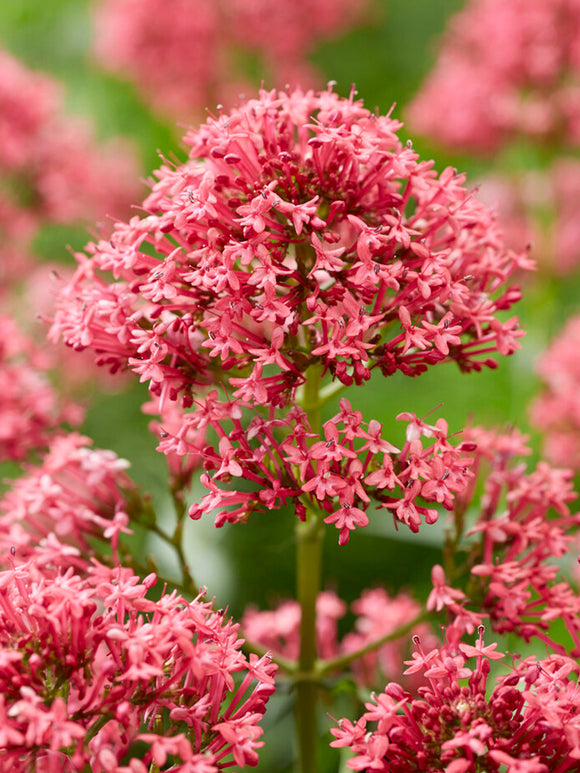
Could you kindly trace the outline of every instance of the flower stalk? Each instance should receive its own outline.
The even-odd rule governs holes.
[[[315,681],[315,669],[317,658],[316,633],[316,600],[321,589],[322,567],[323,523],[317,512],[309,508],[304,522],[298,521],[296,527],[296,540],[297,544],[296,563],[297,598],[301,611],[300,636],[300,652],[298,662],[298,677],[296,681],[295,718],[299,766],[300,773],[314,773],[317,769],[317,754],[318,738],[317,707],[318,687]],[[315,364],[309,367],[306,373],[302,406],[307,413],[310,426],[315,434],[320,432],[321,418],[319,395],[319,389],[321,378],[321,365]]]
[[[296,530],[297,542],[297,598],[301,609],[299,673],[296,683],[295,718],[297,735],[299,766],[300,773],[314,773],[317,769],[316,759],[318,742],[317,715],[318,687],[314,680],[317,657],[316,640],[316,601],[321,585],[321,574],[323,533],[321,521],[316,513],[311,511],[308,515],[305,523],[298,523]]]

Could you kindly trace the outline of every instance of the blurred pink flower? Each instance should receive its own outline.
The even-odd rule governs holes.
[[[92,127],[83,119],[65,114],[61,86],[48,75],[28,70],[22,63],[5,51],[0,50],[0,235],[2,239],[1,277],[4,281],[22,279],[31,263],[30,254],[31,241],[40,226],[49,221],[69,224],[126,215],[131,202],[139,194],[138,165],[134,148],[126,141],[115,140],[97,144]]]
[[[580,357],[578,353],[578,343],[580,339],[580,316],[576,315],[568,320],[564,328],[554,339],[549,347],[542,355],[537,364],[537,371],[544,384],[544,390],[533,402],[531,408],[531,421],[544,434],[544,450],[548,458],[556,464],[572,467],[576,472],[580,471],[580,402],[578,398],[580,386]]]
[[[487,153],[494,153],[504,144],[522,136],[559,146],[577,146],[580,142],[580,6],[576,0],[470,0],[452,20],[444,37],[438,61],[409,109],[409,124],[416,130],[454,149]]]
[[[580,219],[576,202],[580,194],[580,162],[573,157],[559,157],[550,167],[541,171],[536,170],[510,177],[506,174],[495,173],[482,179],[478,188],[479,197],[497,212],[498,222],[508,246],[515,250],[528,246],[531,258],[535,260],[541,273],[552,273],[563,276],[576,272],[580,264]]]
[[[356,616],[354,629],[338,641],[338,622],[347,613],[347,605],[335,593],[326,591],[318,595],[316,606],[317,653],[320,660],[331,660],[342,655],[349,655],[395,632],[398,628],[407,624],[419,615],[420,605],[403,592],[391,598],[382,587],[363,591],[361,598],[352,603],[351,610]],[[250,608],[244,614],[241,625],[245,637],[251,642],[291,660],[297,660],[299,655],[301,614],[298,602],[289,600],[280,603],[275,610],[261,611]],[[368,687],[375,687],[387,678],[391,678],[398,674],[401,660],[407,652],[409,634],[404,635],[387,642],[353,661],[350,665],[351,672],[358,684]],[[435,646],[436,640],[426,624],[417,624],[413,631]]]
[[[322,84],[321,76],[307,58],[319,42],[340,35],[356,24],[363,16],[369,0],[298,0],[288,3],[271,0],[100,0],[95,11],[95,52],[101,66],[125,75],[135,82],[140,92],[151,100],[160,113],[170,112],[175,118],[199,118],[207,107],[212,108],[219,102],[229,106],[235,102],[239,93],[256,87],[262,79],[280,87],[289,84],[306,88]],[[249,84],[257,77],[251,77],[257,55],[261,74],[257,83]]]
[[[84,414],[80,407],[57,395],[48,378],[48,369],[52,365],[50,357],[27,336],[20,331],[14,320],[6,316],[0,316],[0,462],[24,460],[32,451],[44,449],[48,444],[51,436],[64,423],[80,424]]]

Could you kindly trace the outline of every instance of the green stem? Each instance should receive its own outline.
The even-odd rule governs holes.
[[[198,589],[191,574],[182,545],[182,539],[183,523],[179,518],[173,535],[169,534],[156,524],[149,529],[174,549],[177,555],[182,575],[182,581],[179,587],[184,594],[194,597],[197,595]]]
[[[316,640],[316,601],[321,585],[322,545],[323,531],[317,513],[311,512],[305,523],[299,523],[296,530],[297,540],[297,595],[301,610],[300,641],[300,651],[296,684],[295,716],[298,746],[299,769],[300,773],[314,773],[317,769],[317,746],[318,742],[317,711],[318,688],[314,680],[317,659]]]
[[[400,626],[393,631],[375,640],[360,648],[345,655],[337,657],[331,660],[318,661],[316,671],[319,677],[323,677],[333,672],[333,671],[342,669],[347,666],[353,661],[377,649],[387,643],[398,639],[406,635],[416,626],[420,623],[433,617],[432,613],[427,611],[423,611],[412,620]]]
[[[192,596],[196,595],[198,590],[187,561],[183,548],[183,535],[184,525],[187,515],[187,509],[185,504],[183,486],[172,490],[172,496],[176,517],[176,525],[172,539],[172,543],[177,554],[183,579],[183,585],[188,588]]]
[[[321,587],[323,527],[319,513],[308,509],[305,522],[298,522],[296,529],[297,551],[297,599],[301,609],[300,642],[300,652],[298,662],[298,672],[295,676],[296,692],[295,715],[300,773],[316,773],[318,736],[317,707],[318,692],[315,669],[317,660],[316,637],[316,603]],[[321,405],[319,395],[323,367],[317,362],[308,368],[301,401],[313,432],[318,436],[321,431]]]
[[[301,403],[302,407],[307,414],[310,426],[314,433],[319,434],[321,429],[321,411],[320,390],[322,375],[322,365],[316,362],[307,369],[305,373],[306,380],[304,384]]]

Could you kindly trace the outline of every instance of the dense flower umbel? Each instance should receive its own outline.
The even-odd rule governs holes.
[[[460,642],[425,652],[416,637],[417,651],[405,673],[422,672],[429,683],[412,694],[395,683],[389,683],[383,692],[365,705],[367,710],[355,724],[344,718],[332,732],[336,740],[330,744],[336,747],[348,747],[357,755],[347,763],[352,770],[403,773],[414,771],[457,773],[486,773],[503,770],[513,773],[561,773],[580,770],[580,727],[578,665],[568,657],[552,656],[538,662],[531,657],[513,665],[507,676],[498,676],[493,690],[488,694],[487,685],[492,660],[501,660],[505,655],[496,651],[497,643],[484,644],[482,626],[474,646]]]
[[[33,450],[46,448],[51,435],[62,422],[80,423],[83,412],[78,406],[59,400],[47,377],[48,360],[34,343],[19,330],[14,320],[6,316],[0,316],[0,462],[21,461]]]
[[[578,342],[580,338],[580,315],[571,318],[540,359],[537,368],[539,374],[545,384],[545,390],[532,404],[532,421],[545,435],[545,453],[554,463],[570,465],[576,472],[580,471],[580,404],[578,398],[580,386],[580,357],[578,353]]]
[[[247,659],[239,650],[244,640],[238,639],[238,626],[198,598],[189,603],[173,593],[153,602],[145,596],[156,580],[153,574],[142,581],[125,568],[108,569],[95,563],[88,576],[82,579],[70,571],[48,581],[32,562],[0,573],[0,763],[3,769],[24,773],[32,770],[62,773],[89,769],[98,773],[145,773],[153,768],[164,769],[167,761],[179,773],[214,773],[223,768],[256,764],[262,730],[258,724],[274,687],[275,667],[268,657]]]
[[[302,518],[308,505],[329,513],[323,520],[340,530],[339,544],[348,543],[351,530],[368,524],[366,510],[373,499],[392,513],[395,524],[404,523],[416,533],[422,522],[433,524],[438,517],[437,504],[450,510],[456,492],[465,489],[472,460],[462,455],[464,446],[454,447],[447,441],[445,421],[439,420],[436,426],[423,424],[412,415],[404,414],[398,417],[409,420],[407,439],[400,452],[381,437],[382,425],[374,419],[366,425],[360,411],[353,411],[348,401],[343,398],[340,402],[341,412],[323,425],[323,437],[312,433],[304,412],[295,407],[285,418],[265,420],[257,415],[244,430],[238,417],[232,419],[233,430],[228,438],[222,422],[214,424],[221,436],[217,452],[211,446],[203,449],[205,471],[200,480],[211,492],[190,508],[191,517],[196,518],[217,508],[216,525],[244,520],[256,509],[273,509],[288,502],[294,502],[297,514]],[[226,488],[231,478],[243,478],[255,485],[238,490]],[[161,447],[175,449],[174,439],[162,441]],[[283,441],[275,439],[274,430],[282,431],[287,435]],[[422,437],[427,437],[429,445],[423,446]],[[204,414],[198,411],[192,415],[194,419]]]
[[[182,428],[162,438],[161,449],[182,455],[195,450],[187,437],[210,425],[220,433],[219,452],[205,451],[205,469],[218,471],[203,480],[215,496],[211,507],[221,504],[223,494],[215,492],[216,480],[245,475],[263,493],[227,492],[235,521],[254,508],[308,493],[334,514],[344,542],[352,523],[364,521],[358,504],[369,501],[360,481],[384,493],[404,484],[407,493],[382,497],[414,529],[420,522],[411,505],[418,493],[449,508],[451,493],[462,487],[459,456],[447,443],[443,426],[423,432],[412,428],[398,462],[389,457],[398,451],[381,437],[379,422],[367,422],[346,403],[318,436],[296,404],[305,381],[325,375],[346,385],[365,383],[373,369],[415,375],[444,360],[454,360],[466,371],[494,365],[493,353],[509,354],[520,345],[516,317],[503,323],[495,316],[519,299],[519,290],[504,283],[525,257],[504,249],[492,216],[463,186],[463,178],[449,168],[439,176],[395,135],[401,125],[390,117],[371,114],[361,103],[332,94],[262,92],[229,115],[219,115],[186,136],[191,158],[179,168],[163,167],[144,206],[145,216],[117,225],[111,240],[90,245],[68,287],[63,291],[52,331],[74,348],[94,348],[100,362],[114,369],[130,366],[162,401],[177,400],[196,411],[184,416]],[[434,459],[416,443],[422,434],[435,439]],[[232,402],[212,386],[216,383],[234,391]],[[328,502],[339,497],[345,508]]]
[[[40,466],[30,468],[25,475],[15,481],[0,503],[0,552],[7,556],[11,551],[17,563],[42,555],[45,569],[50,571],[69,566],[86,571],[96,547],[91,544],[94,538],[109,541],[116,555],[120,533],[128,531],[130,499],[136,492],[135,485],[125,472],[130,464],[110,451],[92,449],[88,439],[75,433],[54,438]]]
[[[542,141],[577,146],[580,142],[580,37],[580,4],[575,0],[471,0],[452,20],[443,44],[439,60],[410,109],[410,121],[415,128],[451,147],[492,153],[506,142],[523,135]]]

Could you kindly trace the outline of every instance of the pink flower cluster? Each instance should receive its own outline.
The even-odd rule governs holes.
[[[560,773],[577,770],[580,757],[580,716],[578,712],[578,664],[570,658],[553,654],[540,661],[532,656],[514,664],[506,675],[496,677],[496,683],[489,695],[487,690],[492,661],[501,660],[505,656],[496,650],[497,643],[484,645],[482,625],[475,646],[461,642],[451,642],[425,652],[416,636],[417,650],[405,674],[422,673],[428,683],[411,693],[394,682],[388,684],[383,692],[365,704],[366,711],[356,723],[343,718],[332,731],[335,739],[330,746],[349,748],[356,755],[346,763],[351,770],[405,773],[412,771],[445,771],[449,773],[477,773],[483,770],[491,772],[504,770],[508,773]]]
[[[64,422],[78,424],[82,419],[83,412],[79,407],[58,397],[47,377],[47,368],[50,363],[44,354],[28,337],[21,333],[14,321],[9,317],[0,315],[0,462],[24,460],[33,450],[45,448],[51,435]]]
[[[99,217],[124,215],[138,191],[138,169],[134,151],[127,143],[111,142],[97,147],[92,129],[82,119],[64,115],[62,94],[59,85],[49,76],[31,71],[5,51],[0,51],[0,229],[3,245],[1,276],[3,283],[12,278],[21,279],[29,256],[31,242],[40,226],[48,221],[70,224]]]
[[[527,264],[525,256],[504,249],[492,216],[463,186],[463,177],[448,168],[440,176],[395,134],[401,125],[389,116],[375,116],[352,98],[344,99],[330,92],[264,92],[230,113],[214,118],[186,136],[191,156],[182,166],[160,168],[150,196],[143,202],[144,216],[116,226],[111,240],[89,245],[70,284],[62,291],[51,334],[77,349],[91,348],[110,369],[132,368],[159,401],[161,414],[167,401],[179,401],[184,410],[181,427],[173,412],[170,432],[163,428],[160,449],[175,456],[201,454],[206,471],[203,481],[211,492],[193,516],[228,502],[218,521],[245,519],[253,509],[308,495],[320,502],[347,542],[349,530],[366,522],[363,510],[369,499],[362,482],[415,531],[423,515],[433,521],[437,513],[414,507],[416,495],[449,507],[454,492],[463,487],[463,461],[446,440],[446,428],[421,426],[414,418],[402,453],[382,438],[379,422],[363,423],[362,415],[345,402],[319,435],[296,404],[308,407],[306,381],[326,376],[346,386],[365,383],[373,369],[417,375],[438,362],[454,360],[466,371],[495,366],[492,353],[510,354],[519,347],[517,317],[502,323],[497,316],[519,299],[519,288],[505,285],[512,271]],[[255,491],[222,491],[216,483],[244,476],[255,484]],[[219,434],[219,452],[196,445],[208,426]],[[419,437],[434,438],[432,450],[422,449]],[[404,496],[387,494],[398,486],[405,489]]]
[[[484,490],[475,522],[467,532],[467,563],[462,565],[460,552],[455,558],[462,571],[469,570],[472,576],[466,592],[448,587],[441,567],[434,567],[433,574],[434,589],[428,600],[428,609],[448,610],[451,627],[461,635],[488,617],[493,630],[499,633],[514,633],[526,642],[536,638],[557,654],[580,655],[580,601],[576,590],[566,578],[561,564],[570,554],[575,533],[580,523],[580,513],[572,514],[567,504],[577,496],[573,490],[573,475],[571,469],[556,469],[541,461],[531,473],[517,457],[530,452],[524,438],[516,432],[503,435],[480,429],[465,430],[465,435],[477,443],[476,468],[484,482]],[[473,490],[467,490],[458,500],[458,508],[466,512],[473,495]],[[562,628],[557,630],[552,626],[557,619]]]
[[[490,153],[517,137],[525,136],[537,141],[552,143],[557,147],[578,145],[580,141],[580,4],[575,0],[471,0],[452,20],[445,37],[436,66],[410,108],[409,121],[414,128],[455,149]]]
[[[154,574],[141,581],[129,569],[105,567],[95,562],[84,578],[70,570],[47,579],[37,561],[0,571],[0,766],[21,773],[34,769],[55,773],[90,770],[96,773],[143,773],[169,765],[177,773],[213,773],[232,766],[256,765],[262,730],[259,724],[274,686],[275,667],[267,656],[246,658],[241,651],[237,625],[199,598],[189,603],[174,593],[162,593],[156,602],[147,598],[147,591],[157,582]]]
[[[95,49],[98,60],[105,68],[125,74],[133,80],[144,95],[151,100],[160,112],[170,111],[176,117],[199,117],[204,109],[219,102],[231,103],[240,89],[247,90],[251,69],[249,59],[259,57],[262,70],[274,83],[308,86],[320,81],[319,73],[307,63],[307,57],[319,41],[336,36],[349,29],[361,16],[368,1],[340,0],[296,0],[289,4],[271,0],[100,0],[95,13]]]
[[[403,522],[415,533],[423,522],[431,524],[438,519],[438,510],[429,503],[451,509],[455,493],[465,489],[472,460],[463,454],[465,446],[454,447],[448,442],[446,423],[440,419],[436,425],[428,425],[411,414],[402,414],[399,418],[408,420],[407,441],[400,451],[382,438],[382,425],[374,419],[365,424],[361,412],[354,410],[344,397],[340,402],[340,412],[324,424],[322,437],[312,433],[305,413],[297,408],[290,410],[286,417],[277,419],[253,418],[248,428],[243,428],[239,416],[222,416],[212,424],[221,434],[218,450],[206,446],[201,453],[206,471],[201,475],[201,483],[211,491],[190,509],[190,516],[195,519],[218,508],[215,525],[246,520],[252,512],[261,509],[274,509],[293,501],[298,516],[303,519],[307,505],[327,512],[324,522],[339,529],[339,544],[344,545],[349,541],[351,530],[368,525],[367,509],[372,499],[392,512],[395,525]],[[227,485],[233,478],[243,478],[254,485],[230,489]],[[176,451],[175,439],[164,439],[159,448]],[[233,429],[228,434],[224,426],[225,418],[231,418]],[[193,421],[206,414],[207,401],[201,413],[192,413]],[[283,442],[275,437],[274,430],[285,433]],[[423,446],[422,437],[428,438],[430,445]]]
[[[564,328],[541,357],[537,365],[537,371],[545,386],[543,393],[533,402],[531,410],[531,420],[544,435],[544,449],[549,459],[555,463],[572,467],[576,472],[580,470],[580,408],[578,397],[580,386],[580,358],[578,354],[578,342],[580,338],[580,315],[569,319]]]
[[[30,466],[22,477],[16,480],[0,502],[0,552],[6,554],[11,552],[17,562],[42,558],[46,572],[48,567],[57,570],[73,566],[77,572],[87,572],[91,559],[96,553],[96,541],[107,541],[116,555],[120,533],[128,533],[129,515],[133,500],[137,499],[136,487],[125,472],[130,464],[110,451],[92,449],[88,438],[74,433],[53,438],[48,452],[38,466]]]
[[[383,588],[376,588],[363,591],[362,597],[352,603],[351,610],[356,616],[354,629],[338,641],[338,622],[347,613],[347,606],[335,593],[327,591],[319,593],[316,606],[317,653],[320,661],[329,660],[358,651],[396,632],[400,628],[419,616],[421,606],[404,592],[391,598]],[[298,660],[300,645],[299,633],[301,616],[299,602],[289,600],[281,603],[274,611],[247,610],[242,618],[241,627],[246,638],[253,644],[257,644],[289,660]],[[358,684],[372,687],[399,674],[401,661],[407,650],[408,632],[403,636],[389,641],[357,658],[349,666]],[[420,634],[423,640],[436,641],[425,624],[418,623],[413,629],[415,634]]]

